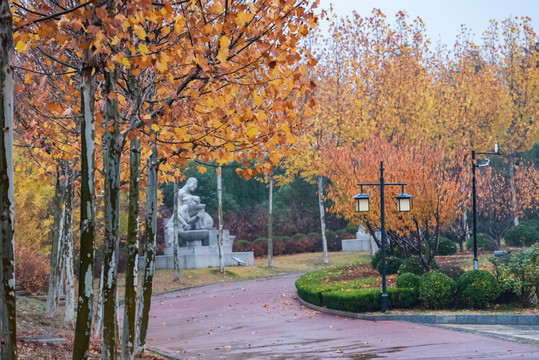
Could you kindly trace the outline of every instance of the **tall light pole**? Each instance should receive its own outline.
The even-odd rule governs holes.
[[[381,230],[381,252],[382,270],[381,268],[382,282],[381,309],[382,313],[386,312],[388,308],[388,297],[386,287],[386,258],[385,254],[386,246],[385,217],[385,201],[384,190],[385,186],[394,186],[392,185],[402,186],[402,193],[396,196],[397,202],[397,210],[400,212],[406,212],[411,210],[411,200],[413,196],[408,194],[404,193],[404,185],[408,185],[405,183],[385,183],[383,173],[384,169],[383,164],[383,161],[380,162],[380,183],[358,183],[357,185],[361,186],[361,193],[356,195],[353,197],[356,201],[356,212],[365,212],[369,211],[369,199],[372,196],[363,193],[363,186],[379,186],[380,190]]]
[[[490,161],[488,158],[485,164],[476,164],[476,155],[491,155],[504,156],[499,152],[499,148],[498,144],[495,144],[495,152],[475,152],[475,150],[472,150],[472,196],[473,234],[473,252],[474,250],[473,264],[474,270],[478,270],[478,266],[477,231],[477,225],[476,194],[476,168],[479,167],[488,166]]]

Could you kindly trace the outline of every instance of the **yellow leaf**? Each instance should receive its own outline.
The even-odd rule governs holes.
[[[142,55],[146,55],[148,53],[148,49],[146,45],[142,44],[140,44],[139,47],[139,49]]]
[[[223,47],[228,47],[230,44],[230,40],[227,36],[223,35],[220,39],[220,46]]]
[[[253,101],[256,106],[260,106],[263,102],[263,98],[256,93],[253,93]]]
[[[152,124],[151,126],[151,130],[155,131],[156,132],[160,131],[159,130],[159,128],[157,124]]]
[[[246,133],[246,135],[250,138],[254,137],[259,134],[259,132],[257,128],[253,127],[249,129]]]
[[[127,58],[123,58],[121,62],[122,64],[126,66],[130,66],[129,60]]]
[[[134,32],[141,40],[145,40],[145,39],[147,35],[145,31],[141,26],[137,25],[134,28]]]
[[[26,43],[22,41],[18,41],[16,45],[16,48],[19,53],[22,53],[24,50],[26,46]]]
[[[204,166],[198,165],[197,167],[197,171],[198,170],[200,174],[204,174],[207,170]]]

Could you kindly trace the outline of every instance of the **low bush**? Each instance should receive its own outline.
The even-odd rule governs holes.
[[[371,260],[371,264],[373,268],[374,269],[378,269],[378,267],[381,262],[381,251],[380,249],[375,252],[374,256],[372,256]]]
[[[348,226],[345,228],[345,232],[352,234],[353,234],[357,233],[358,229],[358,227],[356,226]]]
[[[17,243],[15,247],[15,264],[16,284],[20,286],[29,293],[33,295],[46,293],[49,285],[50,259],[47,256],[38,254],[34,252],[27,246]]]
[[[504,238],[506,245],[511,246],[519,247],[526,246],[530,246],[534,244],[539,241],[539,232],[535,228],[531,226],[522,225],[518,225],[512,227],[505,232]]]
[[[253,243],[257,244],[255,243],[266,242],[267,244],[267,238],[261,237],[257,238],[253,241]]]
[[[423,275],[427,270],[421,261],[419,257],[420,256],[411,256],[403,261],[398,270],[399,275],[400,274],[407,273],[412,273],[418,275]]]
[[[454,280],[457,281],[460,276],[464,273],[464,271],[459,265],[445,264],[446,265],[442,265],[436,270],[438,271],[445,274]]]
[[[308,237],[321,238],[321,234],[320,234],[316,232],[311,232],[307,234]]]
[[[493,251],[497,249],[498,247],[497,243],[491,238],[488,235],[484,234],[477,234],[477,244],[478,250]],[[473,237],[466,242],[465,246],[466,250],[471,251],[473,251]]]
[[[403,259],[399,257],[392,256],[386,258],[386,274],[388,275],[397,274],[399,268],[403,262],[404,261]],[[377,269],[379,273],[382,273],[382,263],[380,260],[380,262]]]
[[[539,299],[539,244],[533,244],[530,248],[522,249],[517,253],[512,253],[503,258],[491,258],[490,260],[494,266],[494,274],[500,285],[501,291],[501,297],[510,301],[516,297],[522,305],[527,306],[537,304]]]
[[[454,303],[455,287],[455,281],[445,274],[437,272],[430,272],[422,275],[419,291],[419,299],[425,303],[430,309],[439,309],[447,307]]]
[[[322,305],[331,309],[353,312],[357,312],[376,311],[381,309],[381,300],[382,288],[367,288],[363,289],[353,289],[349,291],[339,291],[321,292]],[[403,288],[387,288],[386,290],[388,297],[388,306],[391,308],[407,308],[417,304],[417,295],[413,289]]]
[[[411,288],[419,290],[419,288],[421,280],[420,276],[417,275],[413,273],[401,273],[401,274],[397,276],[396,284],[398,288]]]
[[[457,298],[460,303],[465,306],[475,308],[484,308],[489,303],[491,303],[497,299],[500,294],[500,287],[495,277],[490,272],[483,270],[472,270],[465,273],[459,277],[456,283]]]
[[[457,251],[457,244],[451,240],[445,237],[440,237],[440,239],[438,247],[437,255],[445,256],[446,255],[452,255],[456,253]]]
[[[302,238],[307,236],[307,235],[300,233],[296,233],[298,234],[293,235],[291,238],[295,240]]]

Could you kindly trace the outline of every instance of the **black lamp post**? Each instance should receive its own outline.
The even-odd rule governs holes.
[[[356,195],[353,197],[356,201],[356,212],[369,212],[369,199],[372,196],[363,193],[363,186],[380,186],[381,229],[382,244],[381,242],[382,280],[381,311],[385,313],[388,307],[388,297],[386,287],[386,262],[385,258],[386,238],[385,228],[384,187],[390,185],[395,185],[402,186],[402,193],[397,196],[397,210],[401,212],[406,212],[411,210],[412,204],[411,200],[413,196],[404,193],[404,186],[407,183],[385,183],[383,175],[384,168],[383,165],[383,161],[380,162],[380,183],[358,183],[361,187],[361,193]]]
[[[476,216],[477,218],[476,201],[476,173],[475,169],[478,167],[489,166],[489,159],[483,164],[476,164],[476,155],[494,155],[503,156],[499,151],[499,147],[497,143],[495,146],[495,152],[475,152],[475,150],[472,150],[472,196],[473,232],[473,252],[474,250],[473,264],[474,270],[478,270],[478,253],[477,244],[477,223]]]

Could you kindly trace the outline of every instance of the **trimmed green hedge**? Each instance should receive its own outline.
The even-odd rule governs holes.
[[[311,304],[337,310],[356,312],[375,311],[381,309],[381,300],[382,288],[363,288],[363,286],[371,283],[377,279],[373,278],[359,279],[348,281],[328,281],[325,279],[340,275],[340,269],[326,269],[306,274],[296,281],[296,285],[298,297]],[[408,288],[387,288],[389,306],[393,308],[404,308],[413,306],[418,303],[418,294],[416,290]]]

